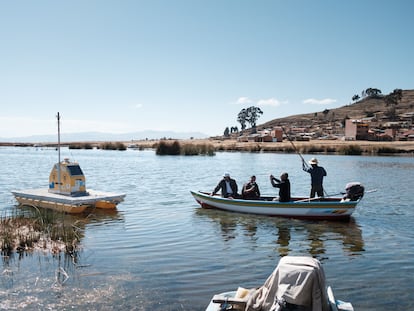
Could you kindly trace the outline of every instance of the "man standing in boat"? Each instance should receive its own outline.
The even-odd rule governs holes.
[[[231,198],[238,197],[238,188],[237,184],[235,180],[231,178],[229,173],[224,173],[223,178],[218,184],[215,188],[211,195],[215,195],[220,189],[222,197],[227,198]]]
[[[326,170],[322,167],[318,165],[318,161],[316,158],[312,158],[308,163],[312,166],[310,167],[308,166],[302,158],[302,166],[304,171],[309,173],[311,176],[311,187],[310,198],[314,198],[316,193],[319,197],[324,197],[323,180],[324,176],[327,176]]]

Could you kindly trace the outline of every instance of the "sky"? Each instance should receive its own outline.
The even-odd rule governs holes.
[[[57,130],[56,113],[61,114],[61,131],[65,133],[86,132],[123,133],[150,130],[185,132],[200,132],[210,135],[222,135],[226,127],[240,126],[236,117],[242,109],[252,106],[259,107],[263,112],[256,124],[286,116],[321,111],[348,105],[353,96],[370,87],[376,88],[387,94],[396,89],[414,89],[413,1],[341,0],[204,0],[78,0],[64,1],[0,0],[0,137],[18,137],[36,135],[55,134]]]

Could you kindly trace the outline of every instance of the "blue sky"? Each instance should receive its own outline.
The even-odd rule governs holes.
[[[360,0],[337,1],[285,0],[266,1],[226,0],[201,0],[43,1],[0,1],[0,101],[2,109],[0,116],[0,137],[14,137],[56,133],[55,115],[59,111],[62,116],[62,133],[93,131],[119,133],[146,130],[198,131],[210,135],[222,134],[226,126],[238,126],[237,115],[241,109],[253,106],[260,107],[264,112],[257,124],[288,115],[321,111],[345,105],[351,102],[352,96],[369,87],[379,88],[385,95],[396,88],[414,89],[414,42],[412,34],[414,27],[414,1],[392,1]]]

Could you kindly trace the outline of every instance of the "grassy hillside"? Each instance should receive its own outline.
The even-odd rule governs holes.
[[[328,113],[324,114],[323,111],[319,111],[312,113],[289,116],[289,117],[275,119],[257,126],[258,130],[276,126],[303,126],[314,127],[321,126],[328,123],[341,123],[347,117],[353,119],[358,119],[368,117],[374,115],[378,118],[383,118],[390,107],[386,105],[384,97],[375,98],[367,97],[355,103],[340,107],[341,108],[330,109]],[[414,112],[414,90],[402,90],[402,98],[396,107],[396,115],[408,112]]]

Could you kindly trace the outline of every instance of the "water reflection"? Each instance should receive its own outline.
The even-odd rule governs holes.
[[[221,236],[225,242],[236,239],[241,235],[249,238],[250,242],[257,243],[258,238],[264,239],[268,239],[277,246],[275,249],[280,256],[288,255],[299,248],[301,252],[305,252],[321,260],[328,259],[331,249],[340,246],[344,254],[348,256],[357,256],[364,252],[364,242],[362,236],[362,230],[353,217],[349,222],[317,221],[310,221],[282,218],[268,217],[225,212],[216,210],[198,208],[194,211],[197,216],[209,219],[212,223],[217,224],[221,231]]]

